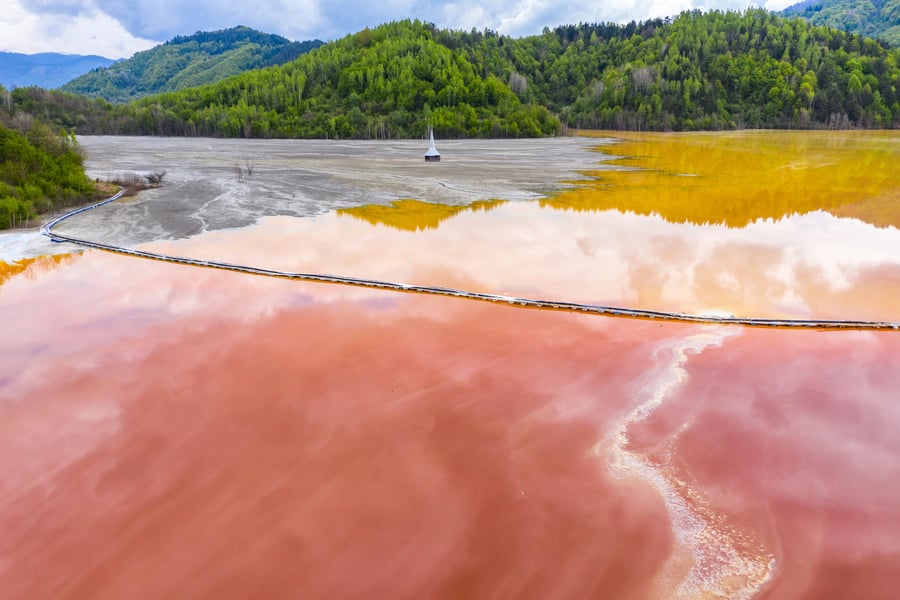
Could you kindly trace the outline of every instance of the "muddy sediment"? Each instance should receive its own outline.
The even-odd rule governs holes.
[[[384,204],[406,198],[457,205],[488,199],[529,200],[544,197],[582,177],[578,171],[596,169],[603,156],[589,150],[609,140],[562,138],[523,140],[438,140],[441,162],[424,162],[425,141],[419,140],[361,141],[309,140],[240,140],[106,136],[79,137],[79,144],[86,154],[87,175],[103,181],[166,172],[161,187],[140,192],[138,196],[83,215],[65,224],[66,233],[128,246],[160,239],[182,239],[207,231],[247,226],[263,216],[281,215],[307,217],[342,208],[371,204]],[[37,235],[37,229],[0,234],[0,259],[8,260],[58,252],[60,248]]]
[[[438,163],[425,163],[421,141],[234,140],[89,137],[80,142],[88,154],[88,174],[104,179],[130,172],[165,171],[164,186],[141,193],[137,201],[123,203],[95,216],[82,218],[69,227],[134,243],[162,238],[177,239],[212,230],[239,227],[253,223],[261,216],[283,215],[307,217],[342,208],[408,198],[450,204],[462,204],[485,199],[528,200],[550,194],[567,180],[578,178],[578,170],[594,168],[600,157],[587,150],[596,143],[572,138],[533,140],[481,140],[449,141],[441,144],[442,160]]]

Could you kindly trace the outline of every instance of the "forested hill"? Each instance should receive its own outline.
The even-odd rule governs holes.
[[[61,86],[61,90],[115,102],[125,102],[156,93],[171,91],[212,83],[246,71],[289,62],[306,52],[321,45],[321,40],[294,42],[280,36],[263,33],[247,27],[241,26],[219,31],[199,32],[190,36],[182,36],[104,68],[95,69]]]
[[[122,106],[95,105],[76,97],[34,89],[14,90],[13,98],[19,110],[38,111],[81,133],[273,137],[421,137],[430,123],[439,137],[551,135],[566,128],[664,130],[755,128],[900,127],[900,52],[871,39],[754,9],[743,12],[685,12],[670,22],[659,19],[625,25],[583,24],[547,29],[540,35],[514,39],[491,32],[443,30],[419,21],[402,21],[359,32],[323,46],[286,65],[248,72],[212,85],[153,96]]]
[[[900,125],[900,94],[898,88],[900,53],[873,40],[822,26],[812,26],[800,19],[784,19],[758,8],[742,12],[684,12],[669,25],[661,25],[656,21],[637,26],[633,35],[604,41],[589,28],[571,28],[575,52],[564,52],[557,63],[545,70],[545,86],[564,119],[575,126],[588,128],[671,129],[866,127],[895,127]]]
[[[0,107],[0,229],[11,227],[33,225],[38,214],[86,200],[96,192],[94,186],[84,173],[82,161],[74,136],[56,133],[53,129],[40,121],[23,115],[11,120],[7,111]],[[0,86],[0,97],[6,92]]]
[[[781,14],[787,17],[801,17],[816,25],[822,25],[883,40],[894,47],[900,46],[900,0],[804,0],[785,9]]]
[[[555,133],[560,123],[544,107],[533,103],[526,106],[499,76],[470,61],[464,52],[452,49],[436,40],[434,26],[416,21],[402,21],[364,30],[322,47],[284,66],[247,73],[213,86],[157,96],[138,103],[139,107],[167,111],[162,130],[187,124],[191,135],[322,137],[410,137],[423,134],[429,124],[444,136],[537,136]]]

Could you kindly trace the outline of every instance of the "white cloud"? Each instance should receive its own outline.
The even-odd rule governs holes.
[[[23,52],[58,51],[86,54],[95,53],[114,58],[125,57],[153,45],[150,40],[166,41],[176,36],[245,25],[294,40],[335,39],[363,28],[405,18],[418,18],[451,29],[491,29],[513,36],[537,34],[545,27],[584,22],[621,22],[676,15],[684,10],[713,8],[742,10],[753,4],[776,10],[793,2],[789,0],[625,0],[616,3],[584,2],[580,0],[455,0],[446,3],[433,0],[257,0],[43,0],[5,0],[8,4],[0,14],[0,49]]]
[[[415,16],[435,23],[439,26],[457,29],[492,29],[504,34],[516,36],[538,34],[546,26],[552,28],[559,25],[583,23],[610,22],[624,23],[633,20],[641,20],[667,16],[674,17],[683,11],[695,9],[707,10],[712,8],[742,10],[751,5],[762,5],[766,0],[625,0],[614,3],[586,3],[581,0],[488,0],[469,2],[462,0],[443,4],[438,8],[426,0],[420,0],[414,4]],[[780,3],[789,4],[791,0],[767,0],[772,4]]]
[[[774,11],[779,11],[784,9],[792,5],[797,3],[797,0],[766,0],[763,5],[767,10]]]
[[[8,0],[0,19],[0,50],[20,53],[57,52],[77,54],[94,54],[110,58],[123,58],[156,45],[155,41],[134,36],[113,18],[83,3],[69,2],[56,2],[51,6],[54,10],[39,14],[24,8],[18,0]]]
[[[322,15],[336,6],[345,5],[344,18],[353,20],[360,15],[390,10],[395,3],[389,2],[381,4],[317,0],[107,0],[92,0],[106,13],[118,19],[134,34],[168,41],[177,35],[190,35],[197,31],[212,31],[244,25],[269,33],[278,34],[294,40],[310,39],[321,36],[318,32],[327,27]]]

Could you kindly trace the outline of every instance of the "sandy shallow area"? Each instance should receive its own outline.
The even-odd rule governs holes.
[[[486,199],[531,200],[544,197],[583,177],[579,171],[602,168],[603,155],[591,150],[610,140],[567,138],[516,140],[469,140],[437,141],[442,161],[426,163],[423,156],[428,144],[421,140],[365,141],[305,140],[240,140],[134,137],[90,136],[78,138],[86,156],[86,170],[90,177],[106,180],[165,171],[163,186],[65,222],[60,231],[126,246],[161,239],[182,239],[207,231],[247,226],[263,216],[281,215],[309,217],[337,209],[369,204],[385,204],[405,198],[457,205]],[[0,261],[59,252],[61,248],[40,237],[36,230],[0,234]]]

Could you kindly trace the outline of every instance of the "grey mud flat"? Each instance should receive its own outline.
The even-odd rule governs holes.
[[[612,157],[593,151],[612,140],[564,137],[537,139],[473,140],[436,140],[441,162],[424,162],[427,140],[360,141],[356,140],[254,140],[104,136],[84,136],[77,139],[86,156],[85,167],[89,177],[106,180],[166,171],[162,186],[85,213],[60,225],[59,232],[108,244],[129,246],[160,239],[183,239],[207,231],[248,226],[264,216],[279,215],[310,217],[336,209],[408,199],[455,205],[493,199],[524,201],[543,198],[585,177],[581,172],[610,168],[602,162]],[[0,261],[67,250],[49,242],[35,231],[0,234]]]
[[[532,140],[460,140],[440,142],[441,162],[424,162],[425,141],[236,140],[173,138],[85,137],[78,140],[87,155],[86,168],[89,176],[104,179],[165,170],[162,187],[141,192],[137,199],[121,201],[66,222],[65,232],[84,237],[132,244],[158,239],[175,239],[193,236],[205,231],[247,226],[263,216],[278,215],[309,217],[337,209],[369,204],[385,204],[404,198],[455,205],[490,199],[531,200],[549,195],[580,176],[579,171],[597,169],[604,156],[590,150],[602,141],[571,138],[555,138]]]

